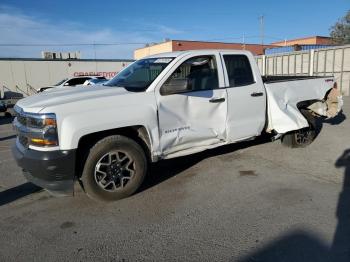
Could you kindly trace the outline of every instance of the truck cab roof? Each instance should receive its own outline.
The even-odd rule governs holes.
[[[144,57],[144,59],[149,58],[171,57],[177,57],[181,55],[191,54],[196,55],[196,54],[201,55],[212,52],[226,52],[240,54],[244,54],[249,55],[247,54],[252,54],[251,52],[246,50],[230,49],[202,49],[198,50],[192,50],[178,51],[161,53],[147,56],[148,57]]]

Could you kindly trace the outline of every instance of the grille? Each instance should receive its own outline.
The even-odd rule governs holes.
[[[18,109],[15,109],[16,117],[16,119],[19,125],[26,127],[26,118],[24,114],[22,112],[24,111],[20,110],[17,110],[20,108],[16,108]],[[27,148],[29,147],[29,143],[28,138],[19,132],[19,130],[17,130],[18,140],[21,145]]]
[[[19,141],[21,145],[27,148],[29,146],[28,139],[28,138],[20,134],[18,136]]]
[[[26,119],[23,115],[19,114],[17,114],[17,121],[22,125],[26,126]]]

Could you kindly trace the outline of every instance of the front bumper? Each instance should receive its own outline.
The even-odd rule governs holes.
[[[23,173],[27,180],[55,194],[62,195],[68,195],[73,193],[74,185],[76,150],[39,151],[25,148],[17,141],[15,145],[13,145],[12,150],[13,155],[18,165],[23,169]]]

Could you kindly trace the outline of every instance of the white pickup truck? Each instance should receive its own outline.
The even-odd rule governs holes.
[[[266,132],[276,139],[280,137],[283,143],[293,148],[308,145],[315,137],[314,116],[334,117],[341,110],[342,99],[332,77],[262,77],[252,54],[246,51],[230,50],[201,50],[166,53],[152,56],[134,62],[105,84],[86,87],[59,88],[20,100],[15,107],[17,116],[13,122],[18,134],[13,150],[13,154],[28,180],[52,192],[72,192],[74,181],[80,181],[86,193],[92,198],[102,200],[116,200],[133,194],[141,185],[147,172],[148,163],[164,159],[187,155],[224,145],[254,138]]]

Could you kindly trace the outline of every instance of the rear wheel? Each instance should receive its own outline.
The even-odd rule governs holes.
[[[317,134],[316,133],[316,127],[315,129],[316,124],[315,119],[312,115],[308,110],[302,109],[301,112],[307,120],[309,124],[309,127],[294,131],[284,134],[281,140],[283,145],[288,146],[286,147],[296,148],[305,147],[311,144],[314,140]]]
[[[147,162],[145,154],[141,146],[131,139],[124,136],[117,135],[107,137],[99,141],[91,149],[88,157],[86,161],[81,179],[83,184],[84,189],[88,196],[94,199],[105,201],[111,201],[121,199],[130,196],[139,188],[143,181],[147,171]]]

